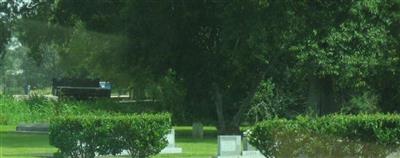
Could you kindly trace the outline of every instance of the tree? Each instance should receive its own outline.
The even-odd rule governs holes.
[[[136,0],[138,1],[114,1],[111,5],[109,1],[98,1],[94,2],[80,1],[60,1],[57,6],[55,18],[58,23],[68,25],[73,17],[77,18],[83,21],[89,30],[97,31],[102,33],[127,34],[129,48],[125,51],[117,52],[119,61],[116,70],[123,73],[127,73],[133,79],[137,74],[146,75],[146,80],[155,81],[162,76],[166,75],[169,70],[175,71],[178,80],[182,80],[187,93],[186,102],[193,108],[200,107],[215,108],[218,120],[218,127],[220,132],[238,132],[240,119],[244,111],[248,106],[251,98],[264,76],[263,70],[267,64],[262,47],[259,43],[263,40],[259,35],[263,33],[262,21],[259,17],[258,11],[263,7],[257,1],[246,2],[238,1],[148,1]],[[99,12],[90,6],[100,7],[113,6],[103,12]],[[114,21],[115,25],[103,25]],[[87,8],[85,9],[74,9],[78,6]]]
[[[27,1],[23,0],[1,0],[0,3],[0,59],[3,59],[6,51],[6,46],[12,37],[20,36],[20,37],[28,37],[26,36],[21,36],[20,31],[18,27],[18,23],[23,19],[40,20],[44,21],[44,18],[49,17],[48,14],[50,10],[50,5],[55,2],[52,0],[31,0]],[[31,44],[31,49],[35,48],[40,46]],[[40,53],[32,53],[34,56]],[[34,50],[30,52],[36,52]],[[24,27],[29,27],[29,25],[27,26]]]
[[[6,11],[10,10],[9,9],[6,2],[2,1],[0,1],[0,59],[3,59],[4,57],[6,45],[11,36],[9,25],[9,16]]]
[[[354,95],[362,94],[362,92],[372,88],[372,84],[368,84],[372,76],[376,76],[382,68],[394,64],[393,59],[397,59],[398,46],[391,29],[398,24],[398,17],[394,16],[393,8],[398,8],[399,4],[396,0],[380,1],[369,1],[298,1],[294,2],[284,1],[270,1],[270,10],[276,14],[280,12],[284,16],[279,16],[286,25],[278,29],[282,31],[280,48],[275,48],[275,50],[283,50],[284,58],[283,67],[287,66],[290,70],[288,75],[281,77],[283,78],[294,76],[294,81],[302,84],[307,102],[317,114],[321,115],[336,112],[340,109],[340,105],[348,100]],[[286,7],[283,12],[273,9],[274,3],[280,3],[276,6]],[[272,22],[273,23],[281,22],[279,20]],[[273,77],[282,76],[278,74]],[[276,65],[280,62],[274,62]]]

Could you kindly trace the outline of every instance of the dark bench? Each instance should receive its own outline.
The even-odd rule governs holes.
[[[64,78],[60,79],[53,79],[53,87],[52,91],[53,95],[57,96],[60,98],[73,98],[77,99],[82,100],[93,98],[110,98],[111,94],[111,89],[109,88],[102,88],[99,83],[100,83],[100,80],[96,79],[81,79],[67,78]]]

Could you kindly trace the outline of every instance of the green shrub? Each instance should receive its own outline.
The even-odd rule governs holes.
[[[377,95],[371,92],[365,92],[361,95],[358,95],[354,96],[347,102],[342,105],[341,112],[344,114],[360,114],[362,113],[367,114],[371,114],[376,113],[379,111],[378,104],[378,100],[379,100]]]
[[[296,110],[292,107],[300,105],[296,103],[299,99],[287,92],[281,92],[272,81],[273,80],[269,79],[261,82],[259,87],[252,99],[250,103],[250,107],[247,113],[247,120],[251,122],[258,122],[262,120],[270,119],[276,117],[290,117]]]
[[[93,158],[96,153],[100,155],[115,155],[119,153],[123,150],[127,150],[131,157],[140,158],[144,158],[159,153],[167,144],[165,137],[171,127],[171,120],[169,114],[142,114],[140,115],[119,115],[97,116],[93,115],[83,116],[64,116],[53,118],[50,124],[50,144],[58,148],[60,152],[56,155],[61,155],[61,157],[84,157]]]
[[[385,157],[396,150],[400,141],[400,115],[390,115],[377,114],[373,115],[331,115],[318,118],[300,117],[294,120],[276,119],[260,122],[249,131],[250,143],[256,147],[267,157],[297,157],[301,155],[306,155],[310,157]]]

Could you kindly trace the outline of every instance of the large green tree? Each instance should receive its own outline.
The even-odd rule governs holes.
[[[20,35],[21,31],[17,26],[23,20],[28,20],[26,19],[35,20],[39,20],[43,21],[47,23],[47,17],[49,17],[48,12],[49,14],[51,4],[55,2],[52,0],[28,0],[30,1],[22,0],[1,0],[0,3],[0,58],[4,57],[6,50],[6,46],[12,37],[16,37]],[[34,46],[32,43],[31,47],[34,48]],[[29,27],[29,25],[25,25],[25,27]],[[46,12],[47,16],[44,16]],[[27,37],[26,35],[21,37]],[[33,36],[29,38],[34,38]],[[40,53],[35,53],[38,54]]]
[[[268,6],[264,11],[263,19],[270,19],[266,25],[267,30],[273,30],[280,33],[264,37],[274,40],[268,44],[269,52],[268,57],[270,64],[267,71],[279,88],[295,91],[300,98],[306,98],[304,104],[308,105],[316,114],[321,115],[339,111],[342,105],[354,96],[361,95],[366,91],[376,91],[380,94],[387,94],[381,85],[376,86],[378,81],[384,82],[382,75],[389,78],[396,78],[395,68],[399,58],[398,32],[395,28],[399,25],[399,11],[395,9],[400,7],[398,0],[389,0],[325,1],[268,1]],[[397,98],[392,94],[393,99]]]
[[[393,9],[399,7],[398,1],[392,0],[372,0],[350,1],[299,1],[294,4],[293,12],[294,20],[290,22],[295,26],[292,30],[295,35],[293,39],[293,44],[289,49],[296,55],[296,69],[299,69],[300,74],[308,81],[309,91],[309,104],[315,107],[320,114],[332,113],[338,111],[340,107],[341,99],[352,92],[371,87],[367,84],[368,78],[377,75],[381,67],[385,67],[392,64],[394,59],[398,58],[398,44],[392,28],[398,24],[398,12]],[[348,93],[340,94],[343,89]]]
[[[127,37],[129,47],[124,51],[116,52],[119,60],[114,70],[123,73],[127,73],[132,78],[139,74],[146,76],[146,81],[156,81],[166,75],[172,70],[177,80],[182,80],[187,93],[186,102],[194,114],[199,109],[215,109],[218,122],[218,127],[221,132],[237,132],[242,114],[246,109],[259,83],[263,78],[265,74],[264,70],[267,64],[266,53],[263,49],[263,42],[266,32],[259,11],[266,5],[257,1],[150,1],[139,0],[135,1],[59,1],[55,14],[57,23],[68,25],[73,25],[75,17],[83,21],[88,29],[102,33],[110,33]],[[100,13],[98,8],[107,8]]]

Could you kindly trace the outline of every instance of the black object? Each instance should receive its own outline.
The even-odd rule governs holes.
[[[67,78],[62,78],[60,79],[53,79],[53,87],[52,91],[53,95],[57,96],[60,98],[73,98],[81,100],[84,100],[92,98],[110,98],[111,96],[111,89],[102,88],[99,83],[100,83],[100,80],[96,79],[89,79]]]

